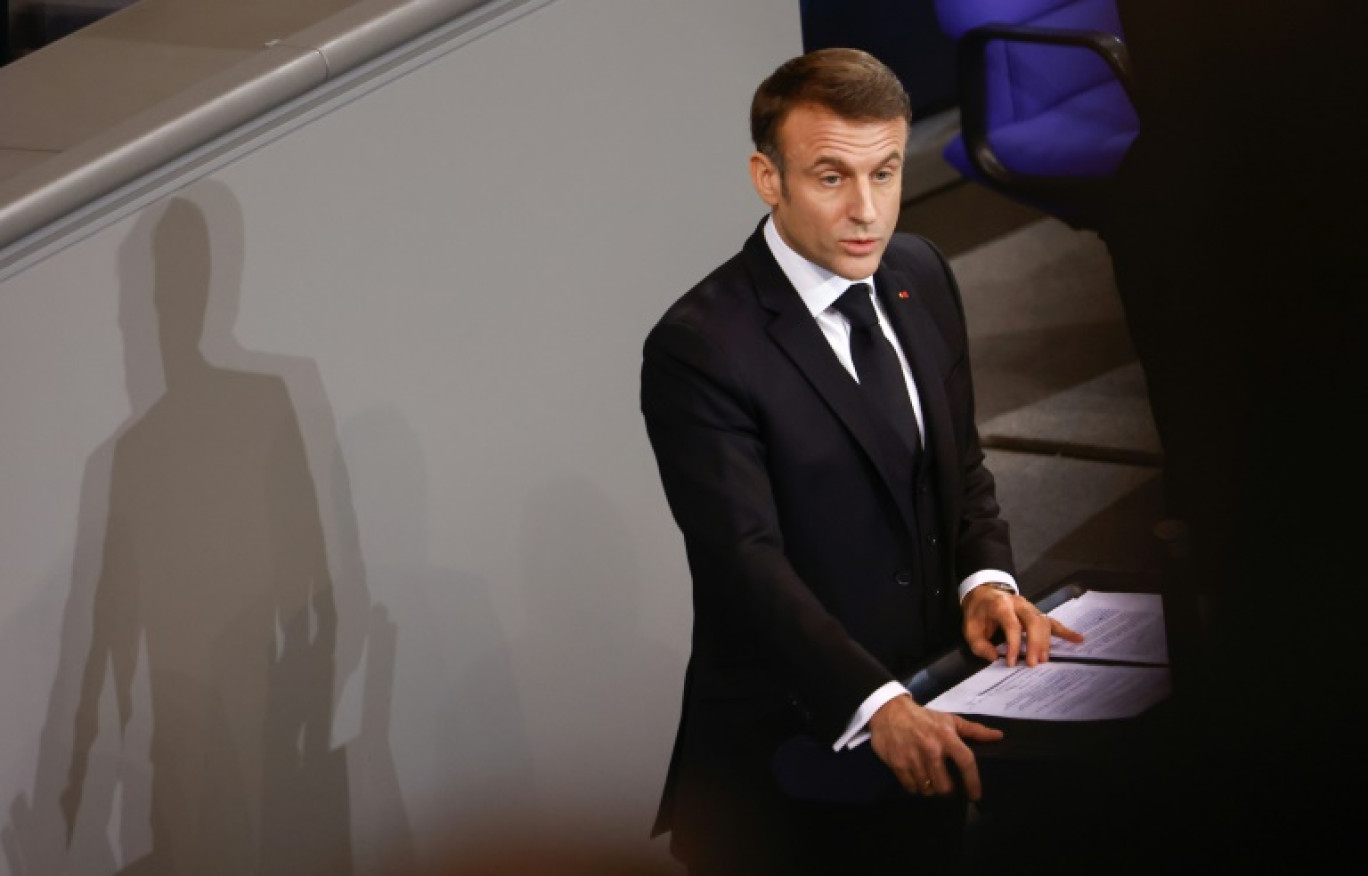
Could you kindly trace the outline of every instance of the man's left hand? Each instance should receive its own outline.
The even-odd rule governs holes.
[[[991,639],[1001,629],[1005,640],[1007,666],[1015,666],[1020,653],[1023,634],[1026,642],[1025,664],[1032,667],[1048,660],[1051,635],[1075,643],[1082,642],[1084,637],[1055,619],[1043,614],[1028,600],[1021,596],[986,586],[979,586],[969,593],[962,604],[965,639],[973,653],[987,661],[997,660],[998,652]]]

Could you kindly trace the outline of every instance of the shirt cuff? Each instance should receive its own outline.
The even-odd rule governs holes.
[[[1020,594],[1020,590],[1013,576],[999,570],[987,569],[975,573],[964,579],[959,585],[958,594],[961,605],[965,598],[972,590],[989,581],[994,581],[1006,583],[1012,587],[1013,591]]]
[[[838,752],[848,748],[853,749],[867,741],[871,735],[866,727],[875,712],[891,699],[901,695],[910,695],[906,687],[897,681],[889,681],[876,690],[861,704],[848,724],[845,731],[834,743],[833,750]]]

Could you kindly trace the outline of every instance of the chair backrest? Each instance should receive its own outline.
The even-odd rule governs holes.
[[[962,134],[951,139],[943,153],[947,162],[968,177],[1080,227],[1096,227],[1105,215],[1110,182],[1138,133],[1139,119],[1128,95],[1131,87],[1117,0],[936,0],[937,21],[959,47]],[[1077,32],[1105,33],[1122,40],[1122,45],[1090,39],[1080,46]],[[979,30],[997,24],[998,32]]]
[[[990,127],[1030,118],[1086,90],[1115,80],[1115,76],[1102,59],[1086,49],[1018,43],[995,42],[987,47],[988,121]],[[1115,0],[936,0],[937,17],[943,30],[957,40],[972,28],[991,23],[1100,31],[1123,36]]]
[[[941,27],[950,37],[957,40],[973,27],[992,22],[1018,24],[1034,20],[1065,6],[1073,5],[1079,0],[937,0],[936,5],[937,16]]]

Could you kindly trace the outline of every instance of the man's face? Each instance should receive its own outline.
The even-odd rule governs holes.
[[[758,194],[771,208],[777,231],[789,246],[810,261],[852,281],[870,276],[877,266],[893,232],[900,211],[901,173],[908,127],[902,118],[880,121],[850,121],[820,106],[801,104],[789,112],[778,129],[778,143],[785,165],[783,173],[765,156],[758,152],[751,156],[751,175]]]

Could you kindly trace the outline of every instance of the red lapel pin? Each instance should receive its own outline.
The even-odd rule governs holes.
[[[906,290],[902,290],[898,292],[898,297],[901,299],[909,299],[909,294]]]

